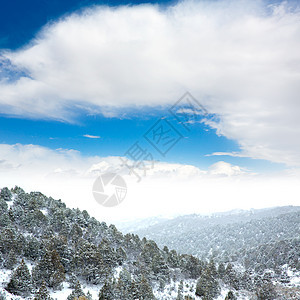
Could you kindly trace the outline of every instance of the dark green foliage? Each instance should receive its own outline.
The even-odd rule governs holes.
[[[211,270],[208,266],[204,271],[200,277],[197,282],[196,289],[196,295],[202,297],[203,300],[211,300],[218,296],[220,292],[220,287],[217,280],[216,279],[211,272]]]
[[[52,297],[51,299],[50,294],[48,290],[47,291],[46,283],[43,281],[41,286],[38,291],[35,295],[34,299],[32,300],[52,300]]]
[[[191,255],[182,255],[181,258],[181,265],[180,265],[184,274],[186,278],[197,279],[201,274],[203,267],[203,263],[197,258]]]
[[[126,252],[124,251],[122,247],[119,247],[116,252],[116,258],[119,265],[122,265],[123,263],[127,258]]]
[[[219,278],[223,279],[222,278],[224,277],[225,273],[225,267],[224,263],[221,262],[218,266],[218,274]]]
[[[30,236],[28,238],[27,236],[26,242],[24,248],[24,255],[25,257],[34,261],[36,261],[41,256],[41,252],[40,243],[38,239],[34,237]]]
[[[178,287],[178,291],[177,295],[176,300],[183,300],[183,281],[181,281]]]
[[[105,281],[105,282],[99,293],[99,300],[115,300],[114,297],[112,283],[111,281]]]
[[[8,209],[8,205],[5,201],[4,199],[0,198],[0,214],[2,214],[6,213]]]
[[[6,289],[11,293],[22,296],[27,296],[30,294],[31,290],[31,276],[29,270],[24,261],[25,260],[22,260],[20,265],[13,272],[10,280],[8,284]]]
[[[152,288],[149,283],[145,276],[142,275],[142,277],[139,283],[138,282],[139,294],[139,300],[150,300],[155,299],[154,295],[153,294]]]
[[[10,252],[12,250],[17,251],[19,246],[22,246],[17,243],[17,234],[14,228],[10,227],[8,228],[0,229],[0,251],[5,254]]]
[[[7,257],[4,262],[4,267],[8,269],[13,269],[17,263],[18,259],[14,250],[12,249],[7,256]]]
[[[78,299],[80,297],[86,297],[84,293],[81,288],[81,286],[78,280],[77,283],[75,285],[74,289],[71,294],[67,297],[67,300],[71,300]]]
[[[240,288],[239,286],[239,282],[236,271],[234,269],[231,263],[229,263],[226,268],[224,278],[224,282],[234,288],[238,290]]]
[[[5,187],[1,189],[0,195],[0,199],[4,200],[5,201],[11,201],[12,197],[12,194],[10,190],[6,187]]]
[[[256,289],[255,293],[259,300],[273,300],[277,299],[277,294],[274,286],[270,279],[262,278],[264,279],[261,279],[257,280],[256,285]]]
[[[60,261],[60,257],[56,250],[51,250],[53,251],[47,251],[43,258],[41,260],[33,270],[32,274],[34,283],[38,285],[40,285],[44,280],[48,287],[57,288],[61,285],[65,278],[64,271],[64,269]]]

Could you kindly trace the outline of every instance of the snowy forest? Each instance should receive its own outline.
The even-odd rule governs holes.
[[[207,217],[195,215],[185,216],[162,222],[130,233],[122,234],[116,227],[97,220],[84,210],[68,208],[61,200],[55,200],[38,192],[26,193],[20,186],[12,189],[2,188],[0,195],[0,300],[21,299],[48,300],[52,299],[83,300],[129,300],[172,299],[176,300],[245,299],[259,299],[263,300],[282,299],[300,299],[300,207],[286,207],[212,215]]]

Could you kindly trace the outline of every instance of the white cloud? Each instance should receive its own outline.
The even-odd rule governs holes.
[[[213,165],[207,170],[201,170],[195,166],[162,162],[155,162],[154,167],[139,184],[135,175],[130,176],[127,169],[121,166],[120,157],[85,157],[79,151],[60,149],[55,150],[35,145],[14,145],[0,144],[0,187],[19,185],[27,191],[40,191],[57,199],[61,199],[70,207],[77,207],[87,210],[92,215],[100,220],[111,222],[118,220],[154,216],[158,214],[165,215],[171,215],[191,213],[202,213],[222,211],[238,208],[258,208],[279,205],[299,205],[300,188],[299,187],[300,173],[299,169],[292,169],[281,174],[270,175],[266,176],[250,173],[239,166],[235,166],[225,162],[219,162]],[[126,199],[118,207],[107,209],[97,204],[92,195],[92,186],[97,176],[107,172],[115,172],[123,176],[127,184],[128,189]]]
[[[209,174],[213,175],[222,176],[233,176],[240,175],[245,173],[244,169],[243,171],[239,166],[234,166],[229,163],[222,161],[220,161],[210,166],[209,170]]]
[[[289,2],[266,7],[265,1],[186,1],[164,8],[152,5],[145,5],[114,8],[95,7],[79,14],[74,14],[46,27],[31,44],[16,52],[3,51],[2,56],[11,61],[12,67],[27,71],[30,77],[22,77],[14,82],[7,82],[4,78],[0,83],[0,108],[3,113],[71,121],[74,117],[74,108],[102,112],[107,116],[115,116],[126,107],[172,105],[187,89],[212,112],[221,116],[220,124],[208,123],[217,128],[219,133],[237,141],[241,145],[242,153],[247,156],[285,163],[292,166],[300,166],[300,103],[299,99],[300,89],[300,13],[299,9],[289,9]]]
[[[84,137],[92,139],[100,139],[100,136],[91,135],[87,134],[83,135]]]
[[[246,155],[238,152],[215,152],[211,154],[207,154],[204,156],[224,156],[239,157],[247,157]]]

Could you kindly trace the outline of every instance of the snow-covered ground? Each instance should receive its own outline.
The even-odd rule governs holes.
[[[4,289],[8,282],[9,282],[12,271],[10,270],[4,269],[0,269],[0,296],[1,294],[5,296],[7,300],[9,299],[14,300],[19,300],[23,299],[23,298],[11,294]]]
[[[176,281],[178,282],[171,281],[171,283],[165,286],[163,291],[160,291],[158,287],[153,290],[154,294],[157,299],[166,300],[172,300],[176,299],[178,293],[178,289],[180,282]],[[195,290],[196,284],[196,280],[184,280],[183,285],[183,291],[182,295],[185,296],[190,296],[195,298]],[[197,297],[196,297],[196,298],[201,299]]]

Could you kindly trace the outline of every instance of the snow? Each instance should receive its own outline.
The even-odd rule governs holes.
[[[54,299],[60,300],[61,299],[67,299],[67,298],[72,292],[72,288],[71,290],[68,286],[68,283],[64,282],[63,285],[63,286],[62,290],[58,290],[54,291],[53,290],[51,291],[50,289],[50,296]]]
[[[166,285],[163,291],[159,291],[158,285],[157,287],[153,289],[154,296],[158,299],[163,300],[172,300],[176,299],[178,293],[178,289],[180,282],[180,281],[175,282],[171,280],[171,283]],[[183,297],[186,296],[191,296],[191,297],[196,299],[200,299],[199,297],[195,296],[195,294],[196,280],[184,280],[183,283],[183,294],[182,292]]]
[[[83,290],[86,295],[88,292],[89,291],[92,296],[92,299],[96,299],[95,300],[99,298],[99,292],[102,286],[100,285],[87,285],[89,286],[85,286],[84,285]]]
[[[293,285],[297,287],[300,287],[300,271],[296,271],[290,268],[288,268],[287,271],[287,273],[290,278],[290,285]]]
[[[72,289],[70,288],[68,283],[64,282],[63,285],[63,289],[61,290],[51,291],[50,289],[50,296],[55,300],[55,299],[60,300],[64,300],[72,293]],[[86,296],[89,291],[92,296],[92,300],[93,298],[95,300],[99,298],[99,292],[101,288],[101,285],[82,285],[82,289]]]
[[[9,282],[12,271],[10,270],[4,269],[0,269],[0,294],[1,296],[1,292],[7,299],[14,300],[19,300],[23,299],[23,298],[11,294],[4,289],[5,287],[8,283]]]
[[[41,209],[40,211],[46,216],[48,213],[47,209]]]
[[[117,267],[116,267],[114,271],[114,277],[115,279],[119,278],[120,274],[121,270],[122,272],[123,267],[121,266]]]
[[[10,209],[13,205],[13,203],[17,196],[17,194],[12,194],[12,198],[11,201],[6,201],[7,205],[8,205],[8,209]]]

